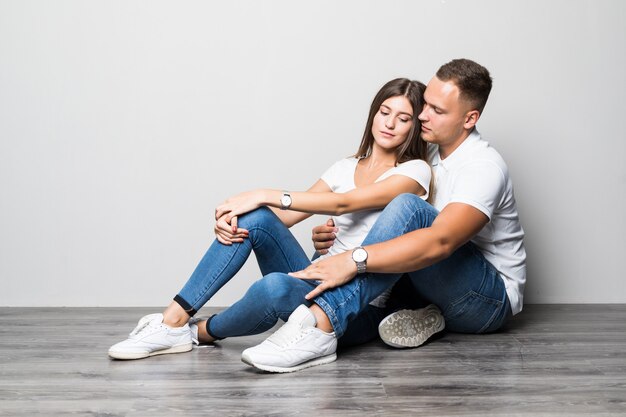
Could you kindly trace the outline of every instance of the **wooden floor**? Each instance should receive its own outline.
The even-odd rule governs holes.
[[[106,353],[109,346],[123,338],[134,326],[139,317],[156,309],[117,308],[0,308],[0,415],[15,416],[52,415],[137,416],[217,415],[247,415],[364,416],[368,415],[437,416],[537,416],[626,416],[626,305],[532,305],[514,319],[503,333],[483,336],[448,334],[417,349],[403,350],[388,348],[379,341],[341,352],[337,362],[291,374],[261,374],[240,361],[242,350],[263,340],[267,335],[224,340],[215,348],[195,349],[191,352],[126,362],[109,360]]]

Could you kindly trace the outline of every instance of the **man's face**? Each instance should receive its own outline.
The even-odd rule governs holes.
[[[423,109],[418,118],[422,122],[421,132],[421,137],[427,142],[439,145],[442,148],[451,147],[456,148],[467,135],[468,132],[467,125],[469,106],[467,103],[460,99],[460,89],[451,81],[441,81],[435,76],[429,82],[424,94],[425,104]]]

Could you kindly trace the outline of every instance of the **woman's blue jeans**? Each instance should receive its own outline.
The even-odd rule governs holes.
[[[407,275],[366,273],[359,275],[343,286],[325,292],[314,300],[327,314],[340,341],[345,345],[361,343],[376,337],[378,322],[387,314],[400,308],[418,308],[432,302],[442,310],[448,330],[467,333],[491,332],[500,328],[511,314],[503,280],[493,266],[486,261],[478,249],[469,242],[448,258],[431,266]],[[198,309],[239,270],[253,248],[264,277],[252,285],[243,298],[213,318],[208,327],[209,333],[219,338],[260,333],[269,329],[280,319],[286,320],[299,304],[311,305],[303,298],[318,283],[294,278],[286,274],[309,266],[310,261],[291,233],[269,209],[263,208],[240,217],[238,225],[250,231],[250,237],[242,243],[225,246],[215,241],[186,285],[175,300],[192,314]],[[385,241],[415,230],[430,226],[439,212],[414,194],[402,194],[394,199],[384,210],[362,244],[366,245]],[[392,291],[392,298],[385,309],[374,307],[368,304],[397,280],[402,291]]]
[[[262,274],[266,276],[273,272],[281,272],[285,273],[305,269],[311,262],[295,238],[289,230],[272,211],[265,206],[238,217],[238,227],[249,230],[249,236],[241,243],[235,243],[231,245],[224,245],[215,240],[210,247],[183,288],[174,299],[192,316],[224,285],[235,275],[244,264],[253,249]],[[250,302],[259,306],[267,301],[265,297],[254,296],[251,300],[248,295],[237,304],[245,300],[246,304]],[[247,322],[249,313],[247,308],[238,311],[241,315],[236,321]],[[296,307],[303,302],[300,298]],[[246,331],[240,335],[253,333]],[[295,309],[295,306],[287,316]]]

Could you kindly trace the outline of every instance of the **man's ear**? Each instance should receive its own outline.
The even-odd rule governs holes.
[[[468,130],[471,130],[475,125],[478,121],[480,117],[480,112],[477,110],[472,110],[467,113],[466,113],[465,117],[464,128]]]

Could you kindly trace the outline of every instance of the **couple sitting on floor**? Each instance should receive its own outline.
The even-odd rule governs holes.
[[[163,313],[144,316],[127,339],[110,347],[108,355],[117,359],[136,359],[160,354],[186,352],[195,344],[211,343],[224,338],[261,333],[273,327],[280,318],[285,324],[260,344],[242,352],[243,362],[268,372],[288,372],[335,361],[337,345],[360,344],[379,336],[388,346],[414,348],[445,328],[452,332],[483,333],[498,331],[511,316],[521,311],[525,278],[525,250],[511,181],[505,161],[479,134],[475,126],[489,97],[492,81],[487,69],[468,59],[456,59],[442,66],[427,85],[401,77],[385,84],[373,99],[361,144],[355,155],[334,163],[306,193],[263,189],[238,194],[216,207],[216,238],[181,291]],[[241,299],[221,313],[200,320],[193,316],[243,265],[253,250],[264,277],[254,283]],[[321,256],[311,262],[288,228],[314,214],[332,215],[327,223],[312,230],[315,247]]]

